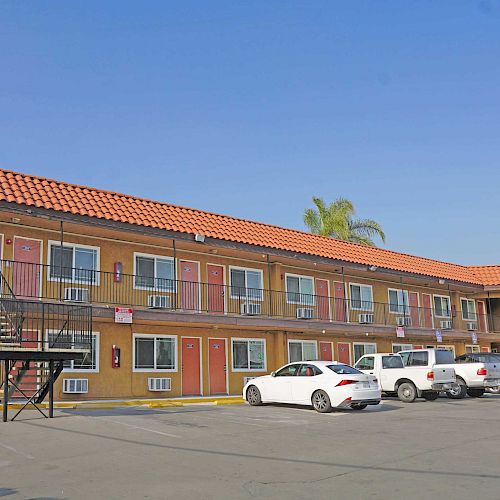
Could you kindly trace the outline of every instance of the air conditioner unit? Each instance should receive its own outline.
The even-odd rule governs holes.
[[[396,320],[397,322],[397,326],[406,326],[408,327],[412,325],[412,321],[411,317],[407,316],[402,316],[404,317],[397,317]]]
[[[442,320],[440,323],[441,329],[452,329],[452,321],[450,320]]]
[[[364,324],[369,324],[374,323],[374,314],[364,313],[360,314],[359,315],[359,323]]]
[[[467,330],[469,331],[473,331],[477,330],[477,323],[475,322],[468,322],[467,325]]]
[[[67,393],[78,394],[88,393],[88,379],[72,379],[68,378],[63,380],[63,393]]]
[[[243,384],[245,385],[251,380],[256,378],[257,377],[244,376],[243,379]]]
[[[247,303],[249,302],[241,304],[241,314],[244,315],[250,316],[259,315],[261,314],[261,304],[253,303]]]
[[[64,293],[64,301],[81,302],[88,302],[89,290],[86,288],[65,288]]]
[[[311,308],[297,308],[296,313],[297,320],[298,319],[312,319],[314,314],[314,310]]]
[[[170,296],[162,295],[148,295],[148,307],[151,308],[171,308],[171,298]]]
[[[148,378],[148,390],[153,392],[170,391],[171,389],[171,378]]]

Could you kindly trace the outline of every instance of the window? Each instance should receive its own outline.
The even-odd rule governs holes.
[[[286,277],[286,282],[287,302],[295,304],[312,305],[314,304],[314,291],[313,278],[305,276],[299,276],[287,274]]]
[[[480,346],[478,345],[466,345],[465,348],[465,352],[468,353],[480,353]]]
[[[62,280],[70,282],[97,284],[98,280],[99,260],[99,248],[89,246],[65,244],[61,247],[60,243],[56,242],[49,242],[49,280]]]
[[[233,371],[266,371],[266,347],[264,339],[232,339],[232,365]]]
[[[355,343],[353,344],[354,352],[354,360],[355,362],[363,356],[367,354],[373,354],[377,352],[377,348],[376,344],[370,343]]]
[[[404,368],[404,365],[402,360],[400,356],[382,356],[382,367],[383,369]]]
[[[230,287],[231,298],[241,299],[242,298],[254,300],[263,300],[263,293],[262,289],[263,275],[262,271],[254,269],[240,268],[230,268],[230,279],[231,289]]]
[[[361,374],[363,373],[358,370],[350,366],[341,364],[336,364],[332,365],[328,365],[327,367],[334,372],[340,375],[349,374]]]
[[[300,365],[298,364],[291,364],[293,365],[288,365],[282,368],[275,373],[275,377],[290,376],[295,376]]]
[[[135,254],[134,286],[137,288],[158,290],[165,291],[174,292],[176,288],[175,284],[174,263],[174,259],[167,257],[161,257],[139,254]]]
[[[407,366],[428,366],[428,353],[425,351],[419,352],[413,351],[411,352],[406,352],[400,353],[400,357],[401,356],[406,367]]]
[[[435,315],[439,317],[451,317],[451,306],[450,297],[446,296],[434,295],[434,305]]]
[[[322,374],[322,371],[318,368],[316,366],[312,365],[302,364],[297,374],[299,376],[316,376]]]
[[[350,288],[351,308],[358,310],[373,311],[373,300],[372,287],[368,285],[350,284]]]
[[[82,358],[73,360],[64,360],[63,365],[65,370],[78,371],[95,372],[99,372],[99,334],[93,332],[91,340],[91,348],[90,352],[85,353]],[[66,333],[63,338],[58,331],[49,331],[47,334],[48,345],[52,348],[61,348],[68,349],[69,345],[76,349],[86,349],[89,344],[80,344],[76,342],[74,333],[67,335]]]
[[[356,364],[356,368],[360,370],[373,370],[374,368],[374,357],[372,356],[365,356],[360,359]]]
[[[436,363],[434,364],[439,365],[448,364],[452,364],[456,361],[455,360],[454,352],[450,350],[446,349],[436,349],[435,351]]]
[[[395,353],[399,353],[400,351],[407,350],[411,350],[413,349],[413,345],[411,344],[392,344],[392,352]]]
[[[462,319],[465,320],[476,320],[476,311],[475,300],[463,298],[461,299]]]
[[[289,356],[289,362],[306,361],[311,361],[317,359],[317,345],[315,341],[289,340],[288,344]]]
[[[175,336],[134,335],[134,371],[177,371],[177,337]]]
[[[399,289],[389,289],[388,292],[389,308],[389,312],[397,314],[402,314],[409,315],[409,304],[408,291]]]

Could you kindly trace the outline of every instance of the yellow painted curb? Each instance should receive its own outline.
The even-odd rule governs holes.
[[[219,400],[215,401],[215,405],[226,405],[239,404],[243,404],[246,402],[242,399],[237,399],[239,400]]]

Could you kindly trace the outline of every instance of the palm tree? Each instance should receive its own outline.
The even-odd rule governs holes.
[[[376,221],[369,219],[355,219],[355,208],[350,200],[343,198],[338,198],[327,206],[322,198],[314,197],[312,199],[316,207],[306,209],[304,213],[304,222],[312,233],[352,242],[369,246],[376,246],[372,238],[377,235],[385,244],[385,235],[381,227]]]

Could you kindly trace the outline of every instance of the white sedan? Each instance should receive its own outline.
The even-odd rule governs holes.
[[[350,408],[354,410],[362,410],[368,405],[376,405],[380,403],[381,397],[381,391],[377,379],[371,375],[367,375],[350,366],[333,361],[308,361],[289,364],[270,374],[250,380],[243,389],[243,398],[251,405],[255,406],[265,403],[288,403],[304,405],[312,405],[318,412],[325,413],[330,411],[334,408]]]

